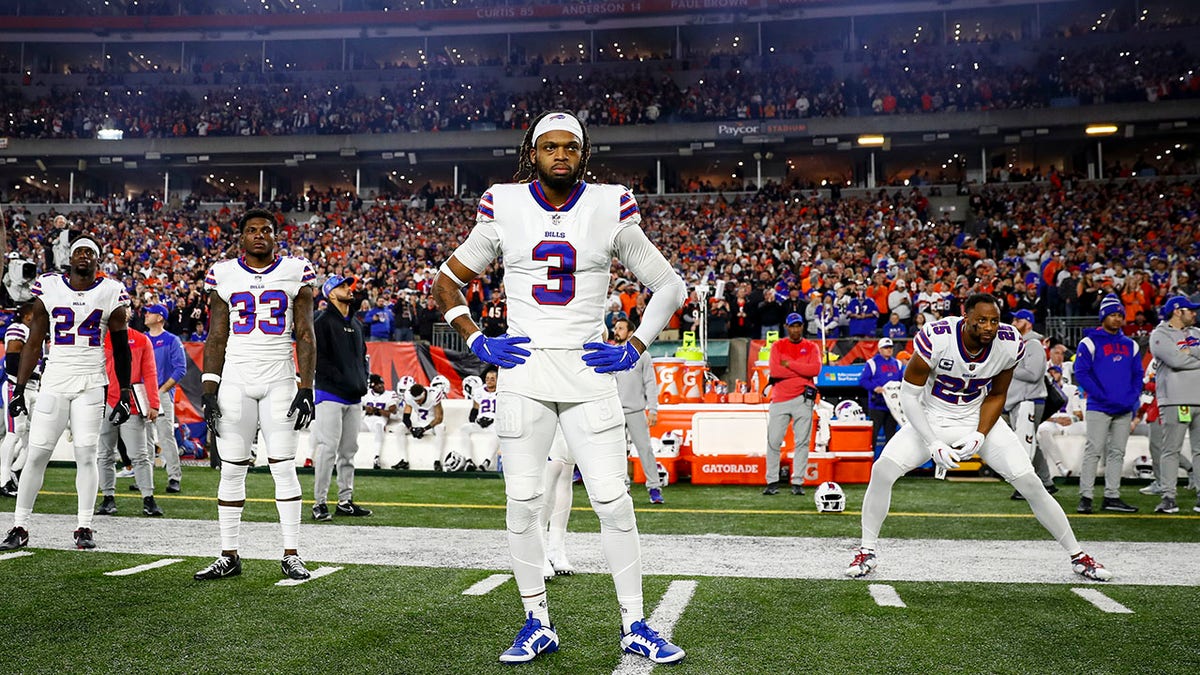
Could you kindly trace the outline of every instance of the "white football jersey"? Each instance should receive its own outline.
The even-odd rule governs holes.
[[[40,298],[49,317],[49,350],[43,376],[42,389],[63,392],[78,391],[107,384],[103,341],[111,314],[118,309],[130,305],[130,298],[121,282],[101,277],[88,289],[79,292],[71,287],[67,276],[60,274],[44,274],[36,280],[31,290],[35,297]]]
[[[14,321],[6,328],[4,336],[4,340],[6,347],[9,341],[18,341],[23,343],[27,341],[29,336],[29,327],[19,321]]]
[[[477,419],[487,418],[494,419],[496,412],[496,392],[490,392],[481,387],[475,399],[479,409]]]
[[[991,390],[993,378],[1016,365],[1024,354],[1025,344],[1014,327],[1008,324],[1001,324],[992,344],[974,357],[968,355],[962,341],[962,317],[950,317],[925,325],[914,340],[915,351],[928,363],[931,370],[922,401],[930,416],[945,420],[959,420],[978,415],[984,398]]]
[[[412,427],[428,427],[433,421],[435,417],[435,408],[443,399],[443,395],[440,389],[431,389],[427,388],[425,402],[419,404],[410,392],[405,392],[404,399],[404,406],[412,410]]]
[[[205,280],[205,291],[214,292],[228,304],[230,328],[226,351],[225,372],[252,366],[273,366],[283,372],[279,364],[286,362],[290,373],[294,376],[293,353],[294,301],[301,288],[317,285],[317,277],[310,262],[301,258],[280,256],[267,268],[259,270],[249,267],[242,258],[217,262],[209,270]]]
[[[461,263],[480,273],[498,256],[503,258],[509,334],[531,337],[531,344],[540,349],[578,349],[586,342],[600,340],[604,329],[603,319],[613,257],[617,255],[616,236],[623,228],[640,225],[641,214],[629,189],[619,185],[578,183],[573,194],[560,208],[549,204],[538,182],[494,185],[480,199],[475,228],[491,246],[462,246],[456,254]]]
[[[393,406],[398,406],[398,401],[396,393],[390,389],[386,389],[378,395],[369,389],[367,393],[362,399],[362,404],[366,407],[384,410]]]

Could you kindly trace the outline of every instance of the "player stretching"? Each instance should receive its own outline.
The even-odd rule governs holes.
[[[890,505],[892,486],[902,475],[931,459],[942,469],[956,469],[959,462],[977,454],[1025,497],[1038,520],[1069,554],[1074,572],[1089,579],[1105,581],[1113,574],[1083,552],[1060,505],[1049,494],[1035,474],[1030,458],[1011,429],[1000,416],[1015,367],[1026,346],[1012,325],[1001,324],[998,301],[989,294],[973,294],[962,306],[966,316],[946,318],[926,325],[914,340],[915,350],[903,377],[901,402],[909,423],[898,431],[887,444],[874,466],[863,504],[861,546],[845,574],[851,577],[861,577],[875,569],[878,535]]]
[[[98,277],[99,244],[86,234],[71,243],[68,274],[42,274],[31,289],[35,297],[29,332],[17,364],[8,362],[9,373],[16,367],[16,382],[7,409],[13,419],[28,413],[24,390],[42,356],[42,344],[52,330],[52,345],[41,380],[40,392],[30,418],[29,453],[19,485],[13,527],[0,545],[0,551],[18,548],[28,544],[28,528],[37,494],[43,484],[45,469],[61,434],[70,425],[77,471],[78,527],[73,533],[77,548],[90,550],[96,546],[91,526],[99,482],[96,462],[98,439],[105,408],[106,374],[104,340],[106,331],[112,332],[113,360],[120,391],[109,420],[118,426],[129,419],[132,394],[130,378],[132,356],[128,345],[127,324],[129,297],[121,282]]]
[[[632,501],[626,490],[624,419],[613,372],[630,369],[685,299],[684,283],[639,227],[641,215],[630,190],[618,185],[588,184],[582,181],[590,151],[587,134],[572,113],[554,112],[541,114],[525,135],[519,153],[518,183],[493,185],[480,200],[475,229],[440,269],[433,290],[441,310],[479,358],[502,368],[498,383],[497,421],[506,485],[508,542],[526,621],[510,648],[499,657],[503,663],[525,662],[558,648],[558,638],[549,619],[542,568],[545,555],[539,519],[543,503],[543,482],[549,449],[559,422],[582,474],[591,501],[601,523],[601,546],[613,576],[622,622],[621,648],[660,663],[680,661],[685,652],[664,639],[644,623],[640,549]],[[640,328],[623,346],[602,343],[604,307],[614,256],[654,292]],[[461,290],[500,256],[504,259],[510,336],[485,337],[471,319]]]
[[[193,575],[196,580],[210,580],[241,574],[238,546],[247,470],[252,464],[250,447],[260,426],[263,433],[283,537],[282,573],[290,579],[306,579],[311,576],[297,552],[302,492],[294,463],[300,431],[312,421],[314,410],[315,337],[313,319],[313,298],[316,276],[310,263],[304,259],[275,256],[274,214],[261,209],[251,209],[240,220],[242,258],[214,263],[205,281],[210,303],[210,328],[204,351],[203,400],[205,420],[216,436],[222,464],[218,490],[218,508],[222,553],[211,565]],[[296,362],[293,358],[293,331],[296,338]],[[299,387],[295,380],[299,361]]]

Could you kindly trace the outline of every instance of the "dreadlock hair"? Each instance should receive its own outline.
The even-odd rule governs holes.
[[[586,175],[587,163],[590,157],[591,148],[589,135],[585,124],[569,111],[548,110],[542,113],[532,120],[524,135],[518,151],[519,163],[517,171],[513,177],[514,181],[521,183],[531,182],[537,178],[536,167],[530,156],[532,152],[534,140],[533,135],[539,122],[548,115],[555,114],[562,114],[569,115],[578,121],[583,132],[580,166],[579,171],[580,176]]]

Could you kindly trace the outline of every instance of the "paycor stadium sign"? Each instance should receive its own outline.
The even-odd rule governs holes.
[[[716,124],[716,138],[721,139],[741,139],[765,136],[789,136],[808,135],[807,123],[796,121],[761,121],[745,121],[721,122]]]

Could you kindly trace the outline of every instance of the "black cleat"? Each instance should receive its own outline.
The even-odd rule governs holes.
[[[96,515],[116,515],[118,511],[115,501],[115,497],[112,495],[105,495],[100,505],[95,512]]]
[[[135,483],[129,485],[129,491],[133,491],[138,492],[140,491],[140,487]]]
[[[97,547],[94,539],[93,532],[90,528],[78,528],[73,534],[77,549],[93,549]]]
[[[1109,498],[1105,497],[1102,502],[1102,509],[1106,511],[1111,511],[1125,513],[1136,513],[1138,508],[1128,504],[1119,498]]]
[[[147,496],[143,498],[143,511],[144,515],[154,517],[163,516],[164,514],[162,510],[157,504],[155,498],[152,496]]]
[[[1010,499],[1016,501],[1025,501],[1025,497],[1018,490],[1014,490],[1011,496],[1010,494]]]
[[[791,485],[791,495],[802,496],[806,493],[805,492],[802,485],[796,484]]]
[[[339,516],[364,517],[372,514],[371,510],[360,507],[352,501],[341,502],[336,506],[335,514]]]
[[[769,483],[763,491],[762,494],[765,495],[777,495],[779,491],[779,483]]]
[[[312,508],[312,516],[314,520],[321,521],[327,521],[333,519],[325,503],[316,503]]]
[[[220,555],[212,564],[192,576],[196,580],[211,580],[240,575],[242,570],[241,557]]]
[[[372,469],[377,470],[381,469],[381,464],[380,459],[379,457],[375,457],[373,461]]]
[[[303,561],[299,555],[291,554],[293,555],[285,555],[281,561],[281,570],[285,577],[295,580],[305,580],[310,578],[311,574],[306,568]]]
[[[14,550],[28,545],[28,533],[26,529],[21,527],[12,527],[3,542],[0,542],[0,550]]]
[[[391,467],[394,470],[409,470],[409,462],[402,459],[396,464]]]
[[[1077,509],[1077,513],[1084,514],[1089,514],[1093,513],[1093,499],[1089,497],[1081,497]]]
[[[172,493],[181,493],[181,487],[180,480],[176,479],[169,479],[167,487],[165,492]]]
[[[10,479],[0,489],[0,497],[7,497],[16,498],[18,491],[18,486],[16,482]]]

